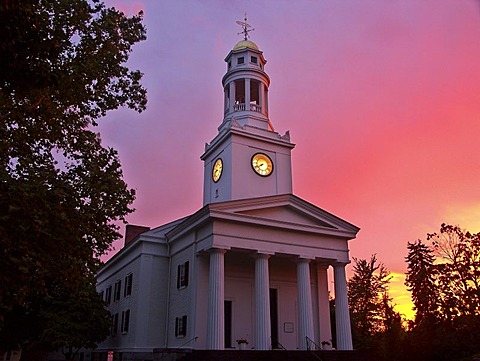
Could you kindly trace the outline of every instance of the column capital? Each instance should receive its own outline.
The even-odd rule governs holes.
[[[323,262],[318,262],[316,263],[317,267],[318,268],[327,270],[331,265],[331,264]]]
[[[216,248],[211,248],[206,251],[210,254],[214,253],[219,254],[224,254],[230,249]]]
[[[347,260],[349,261],[336,261],[332,263],[333,267],[337,268],[338,267],[345,267],[352,262],[350,261],[352,260]]]
[[[268,252],[258,251],[252,256],[255,258],[267,258],[267,259],[274,255],[274,253],[272,252]]]
[[[309,263],[315,260],[315,257],[303,255],[298,255],[296,259],[296,261],[297,263],[302,262],[307,262]]]

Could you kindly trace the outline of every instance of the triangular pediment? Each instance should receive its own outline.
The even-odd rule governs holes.
[[[359,228],[346,221],[300,198],[290,194],[276,196],[253,198],[233,201],[213,204],[209,205],[210,212],[220,218],[228,218],[242,222],[263,223],[272,227],[279,227],[301,231],[320,233],[336,234],[341,237],[354,238],[359,230]]]
[[[273,220],[304,225],[311,226],[317,226],[331,228],[338,228],[323,220],[301,211],[290,206],[279,206],[275,207],[272,207],[260,209],[248,210],[238,212],[236,213]]]

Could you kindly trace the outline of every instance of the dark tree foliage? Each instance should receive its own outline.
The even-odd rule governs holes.
[[[405,341],[403,349],[404,360],[441,361],[471,360],[473,355],[480,354],[480,339],[478,331],[480,327],[480,234],[472,234],[456,226],[442,224],[439,233],[428,234],[426,239],[432,243],[430,247],[419,241],[413,244],[408,244],[409,253],[406,259],[408,263],[408,269],[406,283],[412,293],[412,297],[417,311],[417,316]]]
[[[406,258],[407,266],[407,270],[405,284],[410,292],[416,312],[415,319],[415,324],[420,324],[423,320],[438,316],[438,290],[435,283],[436,273],[434,264],[435,258],[431,249],[419,240],[416,243],[407,243],[408,254]]]
[[[146,92],[140,83],[142,75],[139,71],[131,71],[125,65],[134,44],[145,39],[145,29],[142,23],[142,13],[130,18],[96,0],[3,0],[0,4],[0,325],[0,347],[16,347],[37,342],[43,330],[32,327],[18,328],[19,324],[39,325],[34,320],[42,317],[52,304],[70,306],[70,301],[77,299],[83,303],[86,285],[95,285],[94,274],[99,264],[99,259],[119,236],[116,222],[122,221],[130,212],[135,193],[125,184],[116,150],[102,146],[100,138],[93,130],[97,120],[111,110],[126,106],[139,112],[146,108]]]
[[[382,332],[377,332],[373,340],[373,349],[372,353],[388,361],[402,360],[401,355],[406,332],[403,324],[403,320],[400,314],[394,310],[394,307],[387,291],[382,296],[382,307],[381,311],[382,325]]]
[[[383,320],[383,308],[384,304],[382,298],[387,289],[390,278],[389,273],[382,263],[377,260],[376,255],[373,255],[369,261],[362,259],[358,259],[354,258],[353,275],[348,282],[348,293],[350,310],[352,327],[352,334],[355,348],[364,349],[370,349],[374,335],[383,331],[384,327]]]
[[[96,292],[95,284],[86,285],[85,289],[78,292],[74,295],[66,294],[54,298],[45,306],[40,315],[40,319],[44,326],[41,333],[39,343],[47,348],[52,348],[61,350],[67,360],[73,359],[81,348],[95,348],[96,344],[104,340],[107,333],[108,335],[111,325],[111,316],[105,307],[105,303]]]
[[[428,234],[427,239],[432,242],[433,249],[440,261],[436,266],[438,275],[437,278],[437,283],[440,299],[439,299],[442,315],[449,320],[459,316],[480,315],[480,233],[474,234],[462,230],[457,226],[442,224],[439,233]]]

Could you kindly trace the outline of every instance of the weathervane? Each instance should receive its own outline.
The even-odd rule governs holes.
[[[241,21],[236,21],[236,23],[242,27],[243,31],[237,34],[239,35],[244,33],[244,37],[245,41],[248,40],[249,36],[249,32],[255,30],[254,28],[250,29],[248,28],[251,28],[251,25],[247,23],[247,15],[245,12],[245,17],[243,22]]]

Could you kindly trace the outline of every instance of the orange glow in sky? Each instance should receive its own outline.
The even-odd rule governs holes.
[[[225,57],[241,36],[235,22],[248,13],[248,22],[256,29],[249,34],[268,60],[265,69],[271,79],[269,94],[269,115],[275,129],[283,135],[288,129],[296,146],[292,154],[294,193],[308,201],[360,227],[358,238],[350,242],[351,256],[368,259],[373,253],[394,275],[390,290],[399,311],[410,317],[411,305],[402,280],[405,270],[406,244],[437,230],[443,222],[459,225],[473,232],[480,232],[480,2],[472,0],[325,1],[163,1],[149,0],[135,2],[108,0],[107,5],[116,5],[128,12],[143,8],[148,40],[135,46],[129,65],[145,72],[144,83],[148,90],[148,110],[139,115],[127,110],[110,113],[99,127],[105,144],[118,148],[127,184],[137,189],[136,212],[129,217],[129,222],[153,227],[192,213],[202,206],[203,163],[200,159],[205,143],[212,141],[223,118],[223,94],[221,80],[226,70]]]

